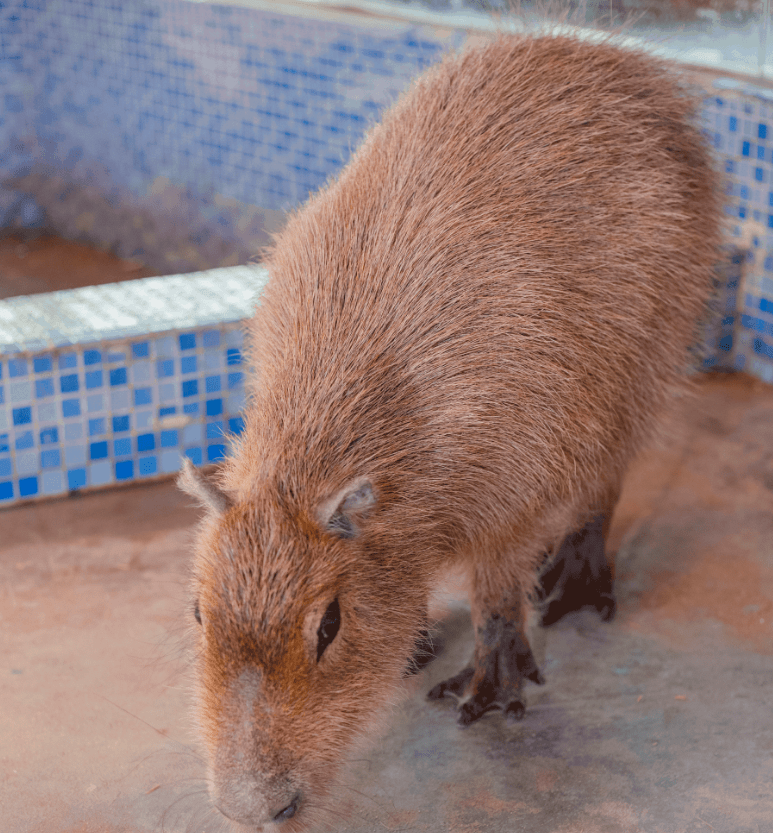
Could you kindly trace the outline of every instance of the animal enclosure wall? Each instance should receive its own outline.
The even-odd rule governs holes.
[[[302,4],[250,3],[249,7],[165,0],[121,4],[107,0],[9,0],[0,9],[0,226],[6,229],[44,229],[111,249],[170,277],[0,301],[0,505],[175,472],[183,454],[202,464],[225,454],[224,431],[239,431],[243,389],[240,324],[266,277],[260,268],[244,267],[285,215],[339,170],[368,127],[420,70],[483,31],[482,19],[358,15]],[[726,178],[729,234],[745,254],[721,274],[718,317],[708,324],[704,365],[743,368],[773,383],[773,92],[732,79],[707,81],[703,118]]]

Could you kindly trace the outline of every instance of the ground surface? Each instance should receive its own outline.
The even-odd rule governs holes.
[[[428,704],[425,691],[467,661],[472,636],[466,607],[453,599],[440,612],[444,653],[416,680],[414,693],[394,715],[388,737],[354,767],[351,796],[335,829],[342,831],[420,831],[428,833],[770,833],[773,824],[773,390],[744,378],[707,378],[697,398],[679,411],[664,447],[643,457],[631,472],[613,526],[613,548],[617,549],[619,614],[611,625],[584,611],[532,636],[548,684],[527,689],[528,711],[524,722],[509,727],[494,713],[464,731],[455,727],[452,704]],[[200,761],[189,734],[181,637],[191,613],[185,603],[186,565],[194,511],[169,482],[0,512],[0,829],[6,833],[128,833],[225,830],[207,809]]]
[[[0,237],[0,298],[34,294],[152,276],[152,272],[135,261],[123,260],[111,254],[77,242],[67,241],[49,234],[13,234]]]

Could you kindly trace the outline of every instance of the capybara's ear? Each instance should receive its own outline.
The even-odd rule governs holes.
[[[377,500],[375,492],[371,482],[366,478],[362,477],[354,480],[330,498],[322,502],[319,506],[317,516],[324,529],[342,538],[355,538],[361,530],[361,525],[376,504]]]
[[[210,514],[223,514],[231,505],[230,497],[214,483],[206,478],[200,470],[196,468],[187,456],[183,462],[182,470],[176,481],[179,488],[196,499]]]

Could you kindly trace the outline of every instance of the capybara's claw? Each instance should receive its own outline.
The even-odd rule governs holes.
[[[464,703],[460,707],[458,713],[457,722],[460,727],[466,727],[477,720],[487,712],[501,707],[497,703],[489,700],[479,692],[472,696]]]
[[[431,700],[439,700],[448,695],[458,699],[464,696],[464,694],[474,674],[474,670],[470,665],[452,677],[434,686],[427,694],[427,698]]]

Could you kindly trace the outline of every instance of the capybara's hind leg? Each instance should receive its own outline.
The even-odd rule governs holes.
[[[613,577],[606,551],[606,541],[617,496],[615,492],[615,499],[610,502],[607,508],[590,519],[581,529],[570,534],[566,537],[555,555],[546,559],[537,590],[538,607],[542,613],[542,624],[547,626],[555,623],[567,613],[591,606],[596,609],[604,621],[611,621],[616,611],[616,603],[613,591]]]
[[[490,710],[501,709],[508,718],[519,719],[525,714],[522,692],[523,680],[528,679],[540,685],[544,682],[525,634],[525,609],[522,592],[519,587],[510,599],[493,598],[476,582],[473,600],[473,621],[476,641],[472,664],[453,677],[435,686],[428,694],[429,699],[440,699],[448,694],[461,699],[467,691],[470,696],[459,707],[458,723],[466,727]]]

